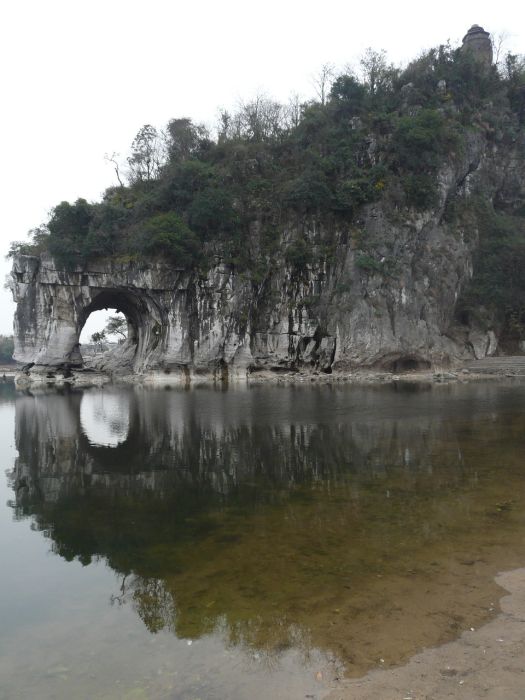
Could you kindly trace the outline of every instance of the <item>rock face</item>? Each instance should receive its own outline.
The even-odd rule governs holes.
[[[278,246],[283,253],[260,279],[225,264],[218,255],[210,255],[208,271],[183,270],[158,260],[123,263],[101,260],[74,270],[60,269],[49,255],[14,257],[10,283],[17,306],[15,321],[15,359],[29,367],[32,374],[46,377],[84,367],[78,337],[90,312],[105,308],[116,308],[127,316],[129,328],[128,340],[98,365],[107,372],[181,381],[242,376],[263,370],[278,372],[307,368],[322,372],[367,367],[400,370],[447,366],[461,359],[491,355],[497,351],[498,341],[496,329],[461,326],[454,319],[458,297],[472,275],[472,255],[479,241],[475,219],[452,220],[447,214],[449,202],[467,202],[474,195],[489,203],[524,200],[525,169],[522,143],[497,140],[481,130],[470,130],[462,150],[444,161],[437,176],[438,196],[435,205],[423,211],[399,210],[386,198],[362,208],[354,226],[339,231],[316,219],[290,221],[281,231]],[[299,269],[286,261],[284,250],[297,239],[308,241],[312,261]],[[256,224],[248,242],[253,259],[261,254]],[[332,253],[324,256],[329,241]]]
[[[14,260],[12,285],[17,303],[15,322],[16,360],[33,365],[30,371],[48,374],[83,366],[78,336],[91,311],[114,307],[127,315],[130,332],[127,341],[99,368],[120,373],[172,373],[180,377],[241,375],[262,369],[283,370],[303,365],[330,372],[333,366],[390,365],[401,362],[425,366],[446,362],[460,350],[446,335],[461,282],[469,275],[469,246],[422,221],[396,243],[400,254],[408,257],[406,273],[388,283],[380,272],[361,270],[356,264],[356,254],[350,245],[341,246],[343,256],[336,270],[313,269],[297,280],[284,264],[268,281],[269,293],[262,294],[240,276],[218,264],[205,278],[157,263],[138,266],[100,263],[85,271],[68,272],[56,269],[51,259],[20,256]],[[370,211],[368,226],[379,231],[385,224],[379,211]],[[416,270],[410,270],[409,259],[416,257]]]

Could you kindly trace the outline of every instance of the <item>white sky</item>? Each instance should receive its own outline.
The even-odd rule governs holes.
[[[104,329],[111,317],[119,316],[124,317],[124,314],[118,313],[114,310],[107,309],[109,311],[103,310],[92,312],[88,318],[83,328],[78,341],[82,344],[91,343],[91,335],[96,332]],[[122,337],[117,334],[106,335],[107,340],[111,342],[117,342]]]
[[[146,122],[162,127],[170,118],[186,116],[214,125],[219,106],[227,108],[259,91],[284,101],[293,91],[306,98],[313,94],[311,78],[323,63],[356,64],[367,46],[387,50],[391,62],[405,63],[423,50],[447,41],[458,42],[474,22],[495,33],[508,32],[507,49],[525,54],[525,3],[515,0],[499,3],[482,0],[443,0],[438,3],[376,0],[372,3],[334,0],[317,1],[305,0],[202,0],[191,3],[162,0],[7,0],[0,5],[0,31],[2,168],[0,186],[2,209],[0,275],[2,280],[11,265],[3,259],[11,241],[24,239],[27,231],[45,220],[50,209],[61,200],[97,199],[106,187],[116,183],[111,168],[104,162],[104,154],[116,151],[125,155],[137,130]],[[12,333],[13,306],[10,293],[0,287],[0,333]]]

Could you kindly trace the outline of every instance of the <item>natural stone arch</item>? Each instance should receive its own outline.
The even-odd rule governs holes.
[[[91,289],[90,301],[79,309],[77,334],[79,338],[85,324],[91,313],[105,309],[113,309],[125,315],[128,325],[128,336],[124,343],[114,350],[106,353],[108,360],[104,368],[113,371],[139,371],[152,355],[159,352],[165,336],[167,323],[161,308],[155,299],[142,290],[125,288]]]
[[[130,324],[130,340],[128,350],[132,349],[129,369],[134,373],[162,372],[166,367],[184,369],[192,362],[195,343],[194,331],[200,326],[194,322],[195,308],[190,280],[172,269],[159,263],[147,265],[92,263],[89,270],[84,269],[66,270],[58,267],[49,255],[38,258],[33,256],[19,256],[14,260],[11,285],[17,305],[14,322],[15,357],[32,376],[61,378],[83,368],[84,364],[79,345],[80,334],[90,313],[105,308],[114,308],[122,311]]]
[[[141,315],[140,310],[141,303],[139,297],[135,294],[126,293],[119,290],[106,290],[100,292],[81,312],[79,316],[79,325],[81,333],[88,318],[95,311],[115,309],[117,313],[121,313],[125,316],[128,323],[128,332],[133,335],[134,342],[138,342],[138,330],[140,326]]]

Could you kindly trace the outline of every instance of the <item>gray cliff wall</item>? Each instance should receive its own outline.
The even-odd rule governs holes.
[[[435,206],[422,212],[398,211],[388,200],[364,207],[353,228],[338,232],[315,220],[291,222],[282,232],[279,244],[281,252],[298,237],[308,242],[315,262],[299,271],[284,261],[284,253],[263,279],[255,282],[247,275],[223,264],[219,257],[206,273],[182,270],[158,260],[122,264],[110,261],[97,261],[74,271],[59,270],[50,257],[15,256],[10,284],[17,307],[15,322],[15,360],[33,365],[32,372],[83,366],[77,339],[91,311],[115,307],[127,315],[130,330],[128,342],[99,368],[128,374],[171,373],[181,378],[241,376],[263,369],[278,370],[304,366],[327,372],[365,366],[397,369],[448,365],[464,358],[495,353],[498,339],[492,330],[460,327],[453,320],[459,294],[472,275],[472,256],[479,238],[474,224],[449,223],[445,214],[450,199],[467,202],[471,195],[482,196],[486,202],[504,199],[506,192],[523,194],[524,170],[520,146],[500,148],[473,131],[461,153],[445,162],[439,173],[439,197]],[[249,242],[254,257],[258,255],[257,226]],[[328,258],[321,253],[330,239],[333,254]]]

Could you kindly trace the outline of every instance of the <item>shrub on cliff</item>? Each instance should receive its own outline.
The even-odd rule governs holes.
[[[138,252],[142,255],[152,257],[161,256],[180,267],[190,268],[200,261],[200,250],[199,239],[176,213],[170,212],[152,217],[138,227],[134,237]]]
[[[93,214],[94,207],[84,199],[79,199],[73,204],[63,201],[53,209],[47,228],[49,233],[48,244],[49,252],[66,265],[71,265],[85,260],[90,255],[91,251],[87,241]]]
[[[413,116],[404,116],[398,119],[391,141],[391,148],[393,167],[400,175],[409,205],[422,209],[435,203],[436,196],[436,173],[445,156],[460,145],[460,139],[456,125],[452,124],[437,110],[427,108],[418,112]]]
[[[509,57],[505,73],[483,68],[471,56],[447,45],[428,51],[402,71],[387,63],[384,52],[368,51],[361,62],[361,79],[347,71],[336,77],[331,86],[325,82],[330,72],[325,72],[319,100],[302,103],[294,98],[286,106],[261,96],[240,105],[236,113],[222,112],[216,141],[203,126],[184,118],[171,120],[163,132],[147,125],[138,131],[129,156],[127,186],[116,168],[120,186],[110,188],[100,203],[63,202],[54,209],[45,231],[32,239],[34,243],[15,246],[13,252],[49,252],[65,265],[85,264],[89,258],[164,255],[182,265],[206,265],[206,258],[219,253],[226,262],[260,272],[280,258],[290,259],[279,233],[293,221],[300,227],[323,221],[325,231],[345,233],[358,221],[363,207],[383,197],[399,219],[407,207],[421,209],[435,207],[439,169],[447,160],[459,154],[466,129],[482,130],[490,138],[512,138],[525,116],[524,77],[523,63]]]
[[[0,335],[0,364],[10,364],[14,362],[13,358],[14,348],[14,343],[13,336]]]
[[[232,199],[229,193],[225,188],[213,187],[208,187],[196,192],[188,208],[188,220],[190,227],[204,238],[211,238],[218,235],[227,235],[234,232],[239,223],[239,217],[233,207]]]
[[[297,239],[288,246],[285,251],[285,258],[287,262],[299,272],[304,272],[312,261],[313,260],[311,246],[309,246],[307,242],[302,239]]]
[[[525,217],[495,211],[487,202],[477,202],[476,215],[480,238],[479,245],[474,258],[474,276],[460,298],[458,305],[458,316],[467,322],[470,316],[477,316],[483,308],[490,318],[492,323],[496,323],[502,330],[503,337],[509,339],[525,339],[525,277],[523,273],[525,266]]]

